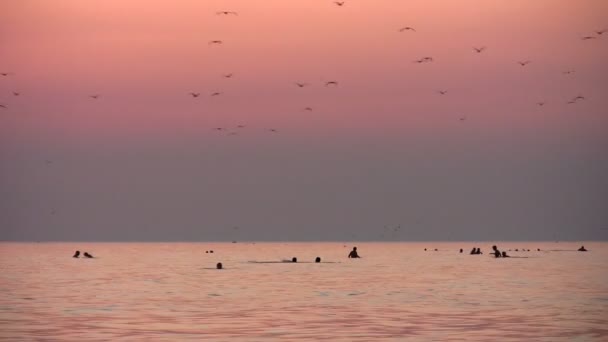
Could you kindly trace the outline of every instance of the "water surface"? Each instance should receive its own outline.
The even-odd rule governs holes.
[[[521,249],[508,253],[521,258],[495,259],[488,255],[490,243],[357,243],[361,259],[346,259],[352,243],[125,243],[0,243],[0,340],[154,340],[267,341],[278,340],[301,341],[453,341],[608,341],[608,243],[585,243],[590,253],[572,252],[581,244],[522,242],[497,243],[501,249]],[[76,249],[94,254],[96,259],[75,259],[71,256]],[[298,257],[299,263],[253,263],[249,261],[279,261]],[[476,256],[467,255],[472,246],[481,247],[487,254]],[[223,262],[224,270],[214,270],[216,262]],[[329,263],[314,264],[317,255]]]

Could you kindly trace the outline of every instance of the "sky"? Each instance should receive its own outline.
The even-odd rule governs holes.
[[[343,7],[326,0],[253,1],[25,0],[0,2],[0,73],[0,143],[0,240],[33,241],[392,241],[607,240],[608,232],[608,33],[595,33],[608,28],[608,2],[601,0],[409,0],[345,0]],[[217,11],[234,11],[238,14],[218,15]],[[432,56],[432,62],[414,62]]]

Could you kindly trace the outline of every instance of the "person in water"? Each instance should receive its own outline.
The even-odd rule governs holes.
[[[216,264],[216,269],[222,269],[223,267],[222,263],[221,262]]]
[[[503,251],[501,256],[504,258],[511,257],[507,255],[506,251]]]
[[[353,250],[349,253],[348,258],[360,258],[360,256],[359,256],[357,251],[357,247],[353,247]]]
[[[470,255],[475,255],[476,253],[476,248],[475,247],[471,250]]]
[[[315,262],[316,263],[320,263],[321,262],[321,258],[320,257],[316,257]]]
[[[297,258],[295,257],[293,257],[291,261],[294,263],[297,263]]]
[[[578,250],[578,251],[585,252],[587,251],[584,246],[581,246]]]
[[[483,254],[480,249],[481,248],[477,248],[475,254],[479,255]]]
[[[84,257],[89,258],[93,258],[93,256],[87,252],[84,252]]]
[[[463,253],[463,249],[461,247],[460,252],[461,253]]]
[[[493,247],[492,245],[493,252],[494,250],[493,254],[494,254],[496,258],[498,258],[502,256],[501,252],[498,250],[496,245],[494,245]]]
[[[80,254],[80,252],[78,249],[73,256],[73,258],[79,258]]]

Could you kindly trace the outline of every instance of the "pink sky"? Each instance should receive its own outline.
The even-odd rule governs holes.
[[[604,1],[347,1],[344,7],[335,6],[332,1],[30,1],[2,2],[0,69],[16,73],[0,80],[1,101],[11,107],[2,114],[20,118],[4,118],[10,129],[3,133],[27,138],[28,134],[89,138],[98,135],[151,137],[178,134],[210,134],[209,127],[245,124],[254,127],[276,127],[304,137],[318,134],[371,135],[409,134],[446,134],[458,128],[458,117],[467,115],[469,125],[494,131],[499,135],[516,127],[522,131],[571,126],[574,114],[581,130],[592,133],[608,122],[605,112],[608,103],[605,61],[608,57],[608,36],[584,42],[579,38],[608,27],[608,4]],[[581,93],[589,99],[574,106],[565,106],[566,101]],[[436,58],[434,63],[419,65],[411,62],[426,55]],[[340,86],[332,90],[322,86],[325,80],[339,80]],[[238,11],[238,17],[216,16],[218,10]],[[414,26],[418,32],[397,33],[401,26]],[[224,46],[208,46],[208,40],[223,39]],[[301,90],[292,84],[297,80],[312,84]],[[528,59],[534,61],[523,69],[514,62]],[[482,54],[473,53],[472,46],[488,46]],[[187,97],[189,91],[204,93],[198,100]],[[89,101],[87,94],[102,94],[101,101]],[[16,89],[24,93],[18,100],[9,93]],[[224,91],[221,97],[209,98],[212,91]],[[235,73],[232,79],[221,79],[221,73]],[[435,92],[444,88],[450,92],[441,98]],[[535,105],[539,100],[548,102],[543,109]],[[561,71],[576,70],[575,74],[566,77]],[[309,105],[314,112],[302,111]]]
[[[593,31],[608,28],[608,0],[481,0],[441,1],[347,0],[341,8],[329,0],[233,1],[21,0],[0,2],[0,72],[9,72],[0,82],[0,140],[0,239],[225,239],[224,227],[242,226],[250,238],[342,239],[355,233],[362,239],[378,239],[376,228],[400,224],[411,229],[407,239],[446,239],[446,232],[459,239],[549,239],[556,234],[572,238],[607,238],[605,206],[608,196],[606,181],[608,136],[608,32],[601,36]],[[413,60],[432,55],[433,63],[415,64]],[[217,16],[220,10],[237,11],[239,16]],[[418,32],[397,32],[402,26],[413,26]],[[579,94],[586,97],[575,104],[565,104]],[[211,130],[223,126],[237,136]],[[223,46],[209,46],[209,40],[224,40]],[[324,87],[331,79],[340,82],[337,87]],[[523,68],[516,63],[521,60],[533,61]],[[310,86],[299,89],[294,82],[306,82]],[[200,98],[191,98],[189,92],[201,92]],[[472,49],[487,46],[480,55]],[[583,41],[587,34],[598,38]]]

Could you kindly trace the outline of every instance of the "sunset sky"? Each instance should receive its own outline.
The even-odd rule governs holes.
[[[326,0],[142,1],[21,0],[0,2],[0,73],[0,125],[0,240],[169,240],[581,240],[608,239],[608,33],[595,33],[608,28],[608,1],[570,0],[402,0],[346,0],[343,7]],[[217,11],[236,11],[239,15],[216,15]],[[433,62],[414,63],[427,55]],[[398,31],[407,25],[417,31]],[[477,54],[473,47],[487,47]]]

